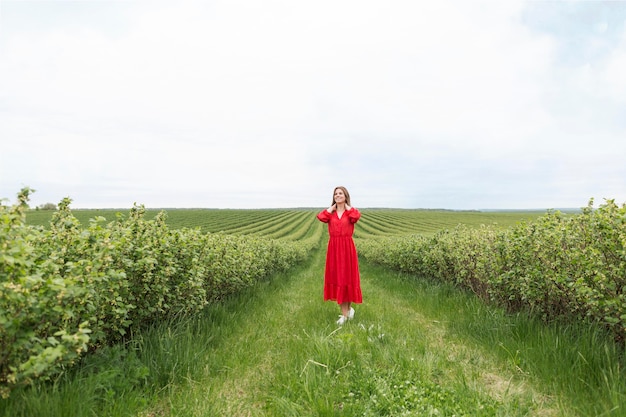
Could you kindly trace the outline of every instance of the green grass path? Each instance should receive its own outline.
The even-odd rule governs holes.
[[[395,273],[361,263],[364,304],[356,306],[356,318],[340,328],[335,323],[340,310],[336,304],[322,301],[324,251],[319,249],[308,264],[219,307],[212,308],[200,319],[188,324],[187,330],[161,331],[158,346],[152,346],[157,363],[164,363],[163,352],[170,350],[186,376],[168,384],[159,394],[159,401],[141,412],[139,416],[375,416],[390,415],[486,416],[573,415],[565,410],[558,397],[535,388],[531,376],[519,368],[519,362],[502,355],[502,348],[486,344],[455,330],[450,318],[457,315],[471,321],[474,314],[488,314],[472,298],[452,290],[409,282]]]
[[[362,262],[361,269],[364,304],[356,306],[356,317],[340,328],[335,324],[340,310],[336,303],[322,301],[324,244],[303,264],[284,274],[280,274],[193,317],[173,319],[137,333],[124,344],[105,347],[85,357],[81,364],[48,383],[38,382],[33,387],[16,390],[8,400],[0,400],[0,417],[93,417],[338,416],[623,416],[626,396],[626,366],[618,348],[598,332],[581,326],[549,326],[524,316],[507,314],[451,287],[431,283]]]

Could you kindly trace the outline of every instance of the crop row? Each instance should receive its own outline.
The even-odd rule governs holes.
[[[378,209],[363,210],[364,215],[355,232],[355,238],[364,239],[372,237],[393,236],[412,234],[430,235],[444,229],[453,228],[459,224],[463,224],[469,227],[478,227],[484,225],[491,225],[504,228],[511,226],[521,221],[534,219],[544,214],[544,212],[538,211],[489,212],[469,211],[423,210]]]
[[[168,228],[166,212],[160,212],[148,221],[144,207],[135,206],[126,217],[116,214],[116,220],[108,222],[102,217],[91,218],[88,224],[81,224],[69,209],[70,199],[64,199],[52,217],[48,227],[30,226],[25,223],[25,206],[30,191],[26,189],[19,194],[19,203],[13,206],[0,206],[0,394],[8,396],[13,386],[28,384],[39,378],[48,378],[74,362],[86,352],[122,338],[132,330],[173,315],[195,313],[205,306],[251,285],[277,271],[284,270],[305,259],[312,246],[311,242],[300,242],[247,235],[202,232],[199,228]]]
[[[216,233],[217,232],[249,234],[251,232],[245,228],[256,228],[261,224],[281,218],[287,219],[290,213],[302,213],[302,210],[275,209],[145,209],[145,219],[153,219],[161,212],[167,212],[167,223],[169,227],[174,229],[185,228],[199,228],[204,232]],[[81,224],[88,224],[90,219],[102,216],[108,220],[113,220],[122,213],[117,209],[81,209],[72,211]],[[47,210],[28,210],[26,219],[28,224],[37,226],[48,227],[52,216],[54,212]]]
[[[145,219],[152,219],[163,210],[167,213],[167,225],[172,229],[187,228],[199,228],[204,232],[222,232],[232,234],[253,234],[259,236],[297,240],[301,237],[316,233],[320,225],[315,220],[318,209],[170,209],[166,210],[154,209],[145,209]],[[509,227],[523,220],[531,220],[541,216],[546,212],[534,211],[492,212],[433,210],[373,209],[365,208],[361,210],[363,215],[355,232],[355,238],[361,238],[404,235],[409,234],[432,234],[444,229],[453,228],[459,224],[476,227],[483,225],[492,225],[500,227]],[[120,211],[115,209],[84,209],[72,211],[82,225],[88,225],[91,218],[102,217],[111,220],[120,215]],[[45,210],[28,210],[27,215],[27,224],[48,227],[53,212]]]
[[[540,315],[546,320],[588,320],[600,325],[612,333],[616,340],[626,342],[626,205],[617,206],[613,200],[608,200],[597,209],[593,209],[592,202],[579,214],[564,215],[560,212],[550,212],[531,221],[524,221],[508,228],[489,226],[471,228],[464,225],[451,229],[442,230],[432,235],[409,235],[375,239],[363,239],[358,242],[360,254],[371,261],[426,278],[449,282],[471,290],[483,299],[504,306],[511,311],[527,310]]]

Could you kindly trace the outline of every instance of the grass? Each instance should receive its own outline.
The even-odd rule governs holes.
[[[158,417],[163,416],[430,416],[617,416],[626,414],[618,405],[625,402],[624,363],[614,345],[600,333],[584,326],[549,326],[522,315],[509,315],[451,287],[437,285],[363,263],[361,267],[364,304],[356,306],[356,318],[339,329],[335,324],[339,310],[337,304],[322,301],[323,248],[304,265],[220,304],[209,307],[202,315],[167,321],[137,334],[127,344],[105,348],[86,358],[80,366],[52,382],[16,391],[9,400],[0,400],[1,417],[118,416]]]

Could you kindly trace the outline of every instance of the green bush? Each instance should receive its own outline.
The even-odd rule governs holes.
[[[144,206],[136,206],[131,209],[128,218],[121,215],[108,224],[103,217],[91,219],[87,227],[82,227],[69,209],[70,199],[64,199],[52,217],[49,228],[26,226],[25,211],[30,191],[27,187],[18,196],[19,204],[12,206],[0,206],[0,394],[6,398],[14,386],[30,384],[33,380],[50,378],[74,362],[88,350],[118,341],[133,329],[176,315],[198,312],[209,302],[214,302],[252,285],[274,272],[286,269],[305,258],[308,252],[307,246],[293,242],[219,234],[206,234],[197,229],[170,230],[165,224],[166,214],[162,211],[152,220],[146,220]]]
[[[526,309],[548,320],[591,320],[610,330],[617,341],[626,342],[626,205],[617,206],[613,200],[608,200],[596,210],[592,199],[579,215],[565,215],[559,212],[551,212],[531,222],[525,222],[504,230],[488,227],[477,229],[460,226],[451,231],[445,229],[430,238],[415,236],[378,240],[370,239],[359,242],[360,254],[369,260],[423,277],[452,283],[472,291],[484,299],[504,306],[511,311]]]
[[[17,196],[21,204],[11,207],[0,206],[0,305],[0,394],[4,397],[9,395],[10,387],[19,384],[28,384],[35,379],[59,371],[63,366],[73,363],[87,348],[90,330],[84,317],[77,316],[75,306],[79,304],[88,290],[78,285],[74,278],[61,275],[55,260],[45,257],[45,250],[37,245],[43,234],[42,230],[28,228],[24,224],[25,217],[24,210],[31,189],[25,189]]]

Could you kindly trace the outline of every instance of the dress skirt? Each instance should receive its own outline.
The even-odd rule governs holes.
[[[358,259],[355,245],[351,237],[334,237],[336,238],[329,238],[325,270],[324,295],[324,301],[332,300],[340,304],[345,302],[362,303],[362,296],[360,284],[360,276],[358,264]]]

